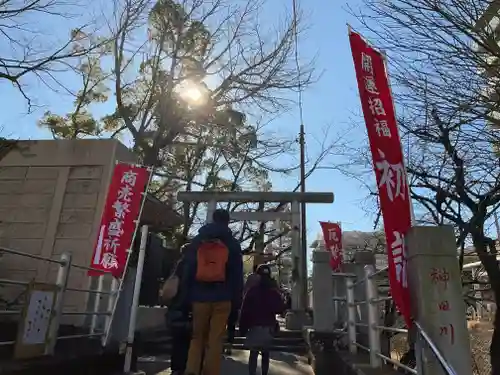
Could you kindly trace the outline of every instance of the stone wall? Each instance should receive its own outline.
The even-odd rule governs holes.
[[[0,161],[0,246],[20,251],[57,259],[64,252],[72,253],[72,263],[89,266],[112,169],[116,160],[134,162],[134,157],[121,143],[112,140],[44,140],[42,141],[21,141],[16,148]],[[4,254],[0,261],[0,278],[27,281],[55,282],[58,265],[13,255]],[[88,299],[87,293],[68,291],[65,298],[65,311],[86,311]],[[69,280],[69,287],[87,289],[91,282],[85,270],[73,268]],[[14,286],[4,286],[0,291],[2,298],[12,301],[22,292],[22,287]],[[62,323],[77,323],[82,321],[83,316],[68,316],[63,319]]]

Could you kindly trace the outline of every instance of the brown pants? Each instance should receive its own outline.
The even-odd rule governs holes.
[[[199,375],[202,359],[204,356],[203,375],[220,375],[222,355],[223,341],[226,331],[226,325],[231,309],[231,304],[228,300],[227,302],[221,302],[193,303],[193,328],[186,369],[186,374],[193,375]]]

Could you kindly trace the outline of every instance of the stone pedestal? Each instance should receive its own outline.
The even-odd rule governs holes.
[[[430,337],[447,361],[454,369],[457,375],[472,375],[472,369],[469,336],[466,323],[465,305],[462,294],[461,275],[458,263],[454,229],[450,226],[438,227],[414,227],[410,230],[405,239],[407,247],[407,266],[413,316]],[[437,359],[425,343],[423,347],[422,374],[441,375],[445,373]]]
[[[334,320],[335,316],[334,311],[334,305],[332,298],[334,294],[333,291],[332,273],[330,263],[330,252],[322,250],[315,250],[312,255],[313,265],[312,283],[313,295],[313,305],[314,317],[313,326],[315,331],[324,331],[328,332],[333,330]]]
[[[311,320],[308,314],[303,310],[292,310],[286,313],[285,320],[285,326],[287,330],[302,330],[306,326],[311,325]]]

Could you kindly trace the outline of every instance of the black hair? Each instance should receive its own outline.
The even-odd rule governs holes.
[[[230,220],[230,216],[228,211],[223,209],[217,209],[213,212],[212,216],[212,220],[216,223],[228,225]]]
[[[259,285],[260,287],[266,289],[272,289],[276,286],[276,282],[275,281],[271,276],[272,275],[262,275],[260,276]]]
[[[274,281],[271,274],[271,269],[268,265],[262,264],[257,267],[257,271],[256,272],[260,277],[260,279],[259,286],[266,289],[270,289],[274,287],[275,285]]]
[[[259,266],[258,264],[257,270],[256,272],[260,275],[271,275],[271,269],[269,265],[265,264],[260,264]]]

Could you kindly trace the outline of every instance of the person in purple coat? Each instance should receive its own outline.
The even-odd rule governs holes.
[[[245,345],[250,349],[249,362],[249,375],[255,375],[257,370],[257,361],[259,353],[261,354],[261,369],[262,375],[268,375],[270,358],[269,347],[271,346],[273,337],[276,332],[277,323],[276,314],[282,313],[285,307],[280,293],[274,281],[271,277],[271,271],[268,265],[260,265],[256,273],[260,276],[258,284],[251,287],[245,294],[241,308],[240,319],[239,325],[241,333],[246,336],[246,340]]]
[[[255,265],[254,264],[252,273],[248,276],[243,290],[243,295],[245,295],[248,290],[252,287],[258,284],[260,279],[260,275],[257,273],[258,265]]]

